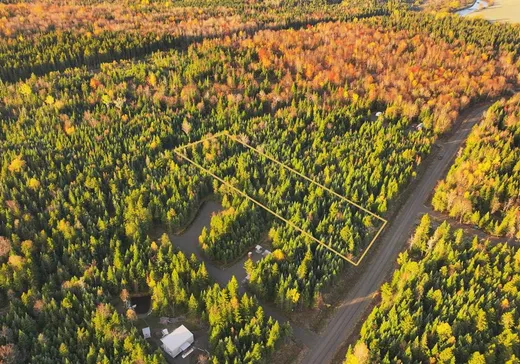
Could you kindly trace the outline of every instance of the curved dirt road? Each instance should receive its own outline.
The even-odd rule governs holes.
[[[441,149],[437,154],[443,157],[431,160],[430,164],[418,180],[412,181],[412,189],[396,217],[391,221],[378,244],[378,248],[368,255],[363,264],[356,268],[361,270],[361,274],[343,302],[336,310],[321,334],[307,352],[302,362],[306,364],[330,363],[337,351],[353,332],[362,314],[366,311],[394,264],[398,255],[403,249],[420,215],[428,210],[425,204],[437,183],[444,175],[454,159],[459,149],[467,137],[471,129],[481,118],[483,113],[490,105],[475,107],[475,108],[460,116],[462,121],[454,133],[446,140],[442,141],[437,144]]]

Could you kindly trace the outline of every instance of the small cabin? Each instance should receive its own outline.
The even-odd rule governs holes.
[[[144,339],[147,339],[151,337],[151,332],[150,327],[146,327],[142,329],[142,332]]]

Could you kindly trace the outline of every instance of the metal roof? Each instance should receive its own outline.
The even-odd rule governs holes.
[[[176,349],[182,347],[183,344],[193,339],[193,334],[183,325],[182,325],[176,329],[169,334],[160,339],[163,345],[171,349]]]

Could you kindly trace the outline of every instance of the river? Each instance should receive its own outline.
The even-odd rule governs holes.
[[[486,1],[480,0],[476,0],[474,4],[470,7],[459,11],[456,13],[461,16],[465,16],[468,15],[488,6],[488,4]]]
[[[491,4],[483,0],[478,0],[472,7],[459,11],[458,14],[462,16],[475,17],[482,18],[493,22],[520,23],[520,0],[494,0]]]

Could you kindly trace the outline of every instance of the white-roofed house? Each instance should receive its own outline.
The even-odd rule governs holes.
[[[161,338],[162,347],[168,354],[174,358],[182,352],[190,347],[190,346],[194,341],[194,337],[192,333],[183,325],[182,325],[176,329],[169,334]]]

